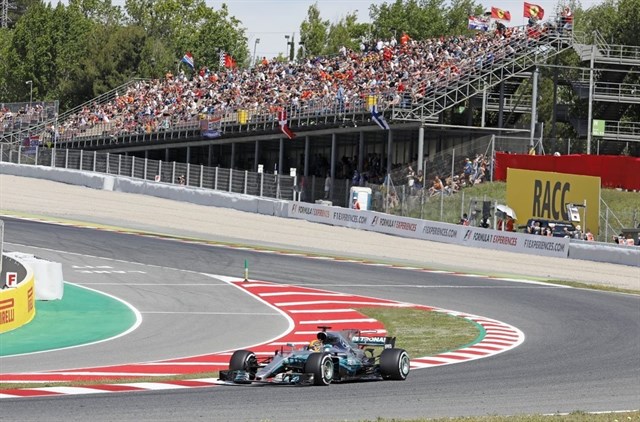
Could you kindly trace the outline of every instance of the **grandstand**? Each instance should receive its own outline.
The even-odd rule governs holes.
[[[522,122],[535,108],[536,68],[552,65],[552,58],[573,49],[591,68],[561,75],[559,80],[591,98],[593,118],[605,121],[593,152],[620,152],[622,144],[639,140],[640,123],[617,122],[627,105],[640,103],[640,91],[623,80],[640,62],[640,47],[607,45],[600,36],[558,31],[551,24],[537,28],[513,27],[505,34],[492,33],[425,40],[386,46],[379,51],[372,45],[366,52],[310,59],[298,64],[273,62],[265,66],[214,73],[203,70],[191,77],[182,73],[166,75],[162,80],[134,80],[55,118],[31,122],[27,128],[19,127],[3,139],[14,140],[37,137],[41,144],[58,148],[100,151],[142,158],[242,170],[287,173],[296,167],[298,174],[321,183],[325,176],[348,181],[356,168],[371,183],[381,183],[386,174],[396,174],[399,182],[405,174],[393,171],[412,162],[420,171],[440,153],[479,138],[497,135],[510,141],[502,147],[514,152],[526,152],[533,142],[541,146],[541,126]],[[585,121],[570,115],[558,105],[558,121],[568,121],[580,128],[589,128]],[[372,120],[371,108],[374,104],[392,128],[384,131]],[[297,135],[292,141],[286,138],[280,128],[280,112],[285,112],[288,127]],[[306,194],[307,201],[318,199],[322,188],[305,186],[316,195]],[[592,131],[580,132],[591,142]],[[347,199],[334,197],[337,205]]]

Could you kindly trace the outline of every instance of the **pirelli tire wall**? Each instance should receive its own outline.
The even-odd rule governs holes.
[[[33,271],[27,266],[15,259],[6,256],[2,256],[3,261],[2,282],[3,289],[0,292],[0,333],[4,333],[20,327],[30,322],[35,316],[36,311],[35,304],[35,279]],[[7,288],[5,284],[6,273],[17,273],[17,287]]]
[[[0,163],[0,174],[4,174],[60,181],[71,184],[101,189],[140,194],[199,204],[228,208],[278,217],[299,219],[326,224],[451,244],[563,258],[574,258],[640,267],[640,247],[618,246],[611,244],[592,242],[585,246],[583,242],[576,242],[562,238],[534,236],[522,233],[512,233],[390,215],[370,211],[349,209],[318,204],[271,199],[219,191],[140,180],[103,174],[37,166]]]

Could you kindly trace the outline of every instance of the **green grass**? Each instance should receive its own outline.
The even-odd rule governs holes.
[[[491,182],[468,187],[457,193],[443,198],[441,220],[441,197],[437,196],[425,199],[424,204],[416,197],[409,200],[406,207],[399,207],[391,211],[395,214],[401,214],[416,218],[453,223],[457,223],[460,218],[461,212],[469,213],[469,204],[472,199],[494,201],[506,204],[506,182]],[[601,189],[601,198],[610,207],[609,220],[609,239],[605,239],[604,232],[606,212],[605,207],[601,205],[601,232],[597,240],[611,242],[611,236],[615,234],[610,230],[618,230],[622,228],[631,228],[640,221],[640,193],[634,192],[627,192],[614,189]],[[519,222],[517,224],[525,224],[527,221]],[[462,202],[464,193],[464,205]]]
[[[412,358],[431,356],[460,348],[476,341],[482,333],[482,327],[468,320],[437,312],[432,312],[419,309],[407,308],[377,308],[359,308],[358,311],[369,317],[380,321],[386,328],[389,336],[397,336],[396,347],[405,349]]]
[[[360,421],[363,422],[463,422],[552,422],[556,421],[565,422],[635,422],[640,421],[640,411],[620,412],[616,412],[597,414],[592,414],[580,411],[576,411],[566,415],[524,415],[502,416],[463,417],[428,419],[385,419],[379,418],[374,421]]]

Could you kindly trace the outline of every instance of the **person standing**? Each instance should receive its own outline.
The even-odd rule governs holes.
[[[327,173],[325,180],[324,187],[324,199],[329,199],[331,188],[332,182],[330,174]]]

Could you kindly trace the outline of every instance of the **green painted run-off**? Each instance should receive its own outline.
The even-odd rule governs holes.
[[[123,333],[136,323],[136,315],[130,308],[123,303],[109,296],[71,284],[65,283],[64,288],[64,294],[62,300],[43,301],[36,301],[36,314],[33,320],[24,326],[9,332],[0,335],[0,357],[56,349],[85,344],[106,339]]]

